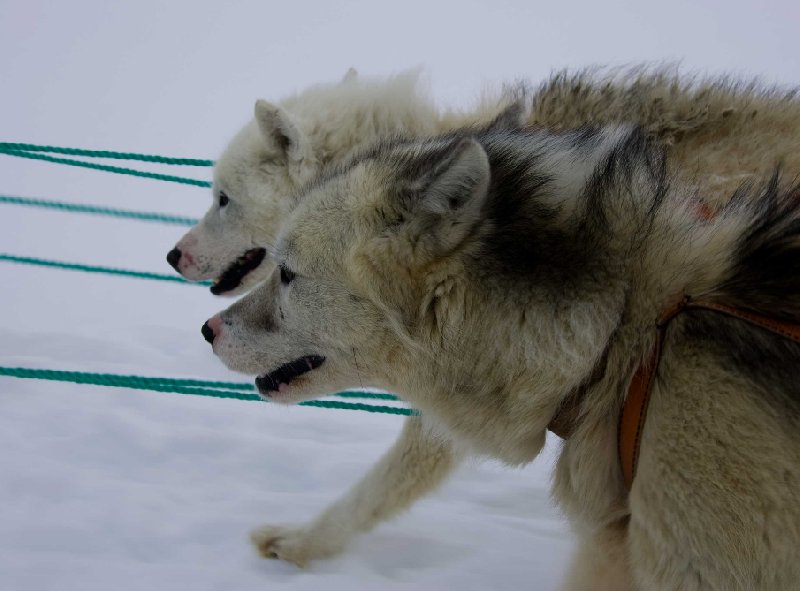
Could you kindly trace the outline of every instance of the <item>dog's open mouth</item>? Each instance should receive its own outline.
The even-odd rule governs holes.
[[[299,358],[289,363],[283,365],[277,369],[271,372],[256,378],[255,383],[260,393],[265,396],[269,397],[275,392],[281,392],[285,390],[292,381],[300,376],[317,368],[325,361],[325,357],[317,355],[311,355]]]
[[[254,248],[247,251],[233,262],[215,281],[210,288],[211,293],[215,295],[220,295],[232,290],[239,286],[244,277],[259,266],[265,257],[266,253],[266,248]]]

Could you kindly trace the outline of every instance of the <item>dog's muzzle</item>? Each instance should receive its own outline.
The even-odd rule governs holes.
[[[168,264],[177,271],[180,272],[178,267],[182,254],[180,250],[176,247],[169,251],[166,257]]]

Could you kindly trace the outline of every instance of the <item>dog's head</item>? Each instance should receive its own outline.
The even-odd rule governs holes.
[[[280,225],[293,207],[292,195],[317,169],[311,143],[302,130],[301,122],[286,109],[261,100],[255,104],[255,119],[234,138],[215,166],[212,205],[201,221],[184,235],[167,257],[168,262],[183,276],[191,280],[213,280],[212,294],[234,295],[245,291],[269,275],[272,268],[267,252],[274,243]]]
[[[436,302],[425,302],[425,298],[448,286],[449,262],[467,242],[479,220],[489,183],[489,163],[484,149],[473,138],[455,141],[431,142],[422,151],[412,144],[394,149],[391,154],[370,155],[346,169],[331,172],[312,185],[284,226],[274,252],[275,269],[269,280],[206,324],[203,331],[218,356],[233,370],[260,375],[256,382],[262,395],[278,401],[295,402],[338,389],[361,385],[396,387],[397,358],[414,340],[426,346],[424,335],[441,328],[427,324],[437,321],[419,307],[436,307]]]
[[[229,368],[258,376],[256,383],[263,397],[282,402],[296,402],[357,385],[392,390],[457,433],[485,434],[480,448],[512,462],[529,461],[543,444],[546,427],[564,397],[591,378],[621,317],[633,266],[638,263],[643,231],[651,227],[665,190],[663,161],[640,133],[623,127],[552,134],[537,130],[492,131],[474,136],[464,131],[428,139],[388,141],[365,152],[346,165],[326,172],[302,191],[302,199],[281,230],[273,257],[277,267],[269,281],[211,320],[202,328],[214,351]],[[496,421],[497,430],[487,430],[481,421]],[[652,319],[648,312],[639,319],[648,327]]]
[[[436,131],[440,117],[424,91],[419,88],[419,71],[413,70],[385,79],[361,79],[351,69],[340,83],[314,86],[276,105],[263,101],[257,101],[254,119],[233,140],[216,165],[212,205],[202,221],[181,239],[167,257],[168,262],[185,277],[192,280],[214,279],[213,293],[231,295],[242,293],[269,275],[272,268],[266,253],[274,243],[280,227],[297,203],[297,190],[324,166],[344,162],[362,145],[369,145],[382,137],[403,134],[426,136]],[[450,115],[452,120],[469,119],[471,124],[497,130],[518,128],[527,120],[529,104],[524,92],[508,90],[499,99],[487,100],[471,117]]]

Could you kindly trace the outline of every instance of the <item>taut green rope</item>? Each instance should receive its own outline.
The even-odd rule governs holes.
[[[195,225],[199,220],[191,218],[153,212],[143,212],[113,208],[95,205],[79,204],[6,195],[0,195],[0,203],[52,209],[76,213],[84,213],[102,215],[112,217],[132,219],[187,226]]]
[[[40,152],[95,158],[127,160],[149,162],[167,165],[210,167],[214,165],[214,161],[205,159],[178,158],[136,153],[99,150],[91,150],[75,148],[8,142],[0,142],[0,151],[19,151]]]
[[[139,376],[22,368],[0,367],[0,375],[17,378],[40,379],[103,386],[123,387],[142,390],[257,401],[263,400],[253,392],[253,385],[243,383]],[[210,188],[210,182],[70,159],[52,157],[42,153],[125,160],[134,160],[169,165],[213,167],[213,161],[208,160],[177,158],[122,152],[102,151],[18,143],[0,142],[0,154],[62,164]],[[139,212],[99,206],[0,195],[0,203],[28,206],[184,225],[194,225],[198,220],[190,218],[150,212]],[[144,279],[191,283],[177,276],[107,267],[49,260],[0,253],[0,261],[57,268],[68,270],[118,275]],[[409,416],[418,413],[412,409],[338,401],[307,401],[299,404],[306,406],[352,410]],[[368,392],[344,391],[333,395],[343,398],[398,400],[394,395]],[[208,286],[211,282],[197,282],[196,285]]]
[[[160,385],[166,387],[197,387],[255,392],[255,387],[252,382],[235,382],[204,380],[181,378],[149,377],[134,375],[112,374],[105,374],[86,372],[54,370],[17,368],[4,368],[4,371],[29,373],[36,372],[29,377],[39,377],[43,379],[54,379],[72,381],[76,383],[102,383],[106,385],[112,385],[132,383],[140,383],[146,385]],[[353,398],[391,400],[398,400],[395,395],[370,392],[344,391],[333,395],[344,398]],[[15,377],[26,377],[25,375]]]
[[[189,178],[148,172],[127,168],[92,163],[79,160],[52,157],[43,154],[22,150],[4,149],[0,149],[0,154],[24,158],[40,160],[61,164],[81,167],[115,173],[191,185],[208,188],[212,186],[212,182]]]
[[[177,275],[171,275],[149,272],[128,270],[116,268],[58,261],[29,257],[18,256],[5,253],[0,253],[0,261],[55,268],[66,270],[115,275],[151,280],[166,281],[209,287],[212,283],[207,281],[195,282],[190,282]]]
[[[188,385],[190,383],[216,383],[197,380],[182,380],[167,378],[146,378],[139,376],[52,370],[14,367],[0,367],[0,376],[19,378],[39,379],[100,386],[121,387],[142,390],[253,401],[263,400],[255,393],[240,392]],[[409,416],[417,413],[413,409],[336,401],[305,401],[299,405],[349,410],[357,410],[369,412]],[[344,392],[351,397],[362,393]]]

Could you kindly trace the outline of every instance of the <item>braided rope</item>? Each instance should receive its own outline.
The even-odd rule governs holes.
[[[179,378],[149,377],[134,375],[112,374],[104,374],[88,372],[17,368],[1,368],[5,371],[14,372],[35,372],[37,377],[44,379],[60,379],[82,383],[88,383],[92,380],[104,380],[103,385],[116,385],[134,382],[149,385],[161,385],[167,387],[196,387],[255,392],[255,387],[252,382],[233,382]],[[395,395],[370,392],[344,391],[333,395],[344,398],[359,398],[363,399],[398,400]]]
[[[18,256],[5,253],[0,253],[0,261],[37,266],[42,266],[74,271],[115,275],[151,280],[167,281],[207,287],[211,285],[211,282],[206,281],[190,282],[177,275],[171,275],[149,272],[128,270],[118,268],[72,263],[29,257]]]
[[[0,142],[0,151],[18,151],[41,152],[95,158],[142,161],[168,165],[209,167],[214,165],[213,160],[202,159],[178,158],[136,153],[84,149],[9,142]]]
[[[253,401],[263,401],[257,394],[206,387],[199,387],[189,384],[232,384],[225,382],[206,382],[199,380],[184,380],[169,378],[146,378],[141,376],[25,368],[15,367],[0,367],[0,376],[24,379],[37,379],[100,386],[119,387],[158,392],[205,396],[217,398]],[[413,409],[336,401],[307,401],[298,403],[303,406],[349,410],[356,410],[368,412],[408,416],[417,413]],[[349,397],[360,397],[365,398],[368,393],[344,392]],[[244,385],[234,383],[237,389]]]
[[[263,401],[257,394],[251,393],[254,389],[253,384],[174,378],[156,378],[140,376],[22,368],[0,367],[0,376],[28,379],[39,379],[102,386],[121,387],[142,390],[252,401]],[[37,152],[96,158],[143,161],[168,165],[201,166],[207,167],[215,164],[210,160],[176,158],[123,152],[103,151],[19,143],[0,142],[0,154],[135,176],[210,188],[210,182],[70,159],[52,157]],[[139,212],[106,207],[0,195],[0,203],[46,208],[79,213],[86,213],[183,225],[193,225],[198,221],[190,218],[150,212]],[[177,276],[41,259],[0,253],[0,261],[57,268],[67,270],[118,275],[144,279],[191,283]],[[418,413],[412,409],[337,401],[307,401],[299,404],[305,406],[351,410],[408,416]],[[398,400],[395,395],[369,392],[345,391],[333,395],[343,398]],[[203,287],[211,282],[196,282]]]
[[[91,169],[152,179],[197,186],[207,188],[212,186],[212,182],[184,177],[147,172],[133,169],[92,163],[78,160],[52,157],[42,154],[21,150],[5,149],[0,149],[0,154],[17,157],[32,159],[73,166],[83,167]]]
[[[66,212],[96,214],[112,217],[158,222],[170,224],[189,226],[196,224],[199,220],[191,218],[153,212],[143,212],[113,208],[103,206],[84,204],[79,204],[6,195],[0,195],[0,203],[6,204],[53,209]]]

